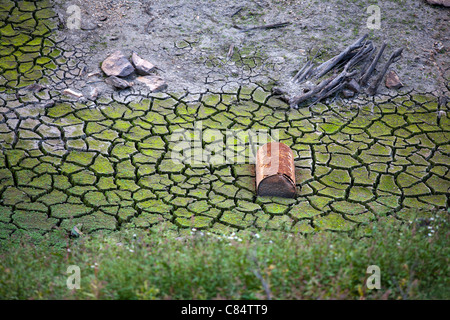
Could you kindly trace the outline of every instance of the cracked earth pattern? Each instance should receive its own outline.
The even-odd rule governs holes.
[[[360,99],[347,103],[318,104],[311,108],[294,110],[273,96],[269,87],[251,83],[229,92],[143,94],[135,91],[115,92],[103,95],[95,100],[76,100],[61,93],[83,72],[83,66],[76,61],[84,55],[83,50],[69,47],[58,36],[51,1],[8,1],[0,0],[0,144],[0,238],[7,238],[19,230],[31,230],[45,234],[57,227],[69,230],[76,224],[83,223],[83,233],[164,226],[182,232],[194,227],[220,233],[228,231],[269,229],[308,233],[320,230],[346,231],[356,230],[362,234],[381,216],[403,221],[410,219],[418,212],[426,216],[437,210],[449,210],[450,104],[432,95],[413,92]],[[244,132],[262,130],[279,131],[279,140],[292,148],[295,160],[298,195],[295,199],[256,197],[254,165],[249,162],[248,144],[241,140],[226,147],[246,159],[246,163],[211,164],[209,155],[205,164],[176,164],[170,158],[176,147],[171,135],[179,129],[193,130],[200,120],[204,129],[219,130],[225,136],[226,129]],[[24,87],[37,82],[47,88],[37,92],[31,92]],[[205,143],[204,150],[210,150],[211,144]]]

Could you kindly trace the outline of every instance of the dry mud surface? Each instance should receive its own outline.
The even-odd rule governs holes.
[[[367,30],[367,9],[374,1],[85,1],[20,1],[0,0],[0,239],[28,230],[47,237],[58,227],[68,231],[79,222],[83,224],[82,232],[115,231],[130,228],[167,228],[187,233],[193,227],[219,233],[266,229],[306,233],[327,230],[368,234],[380,216],[407,222],[418,214],[423,218],[446,212],[449,207],[450,152],[449,93],[449,10],[419,1],[386,1],[381,3],[381,30]],[[326,60],[366,32],[377,45],[387,41],[387,54],[404,46],[403,58],[393,66],[405,86],[399,90],[388,90],[382,85],[376,97],[359,96],[353,100],[338,99],[308,108],[291,109],[270,92],[274,85],[292,93],[298,90],[289,81],[307,59],[311,49],[324,49],[321,60]],[[291,147],[294,152],[298,195],[295,199],[256,197],[252,153],[259,144],[250,137],[257,132],[266,132]],[[117,91],[105,84],[99,63],[118,48],[128,55],[134,51],[158,66],[158,73],[168,84],[167,92],[153,93],[138,84],[129,89]],[[174,162],[171,156],[180,146],[174,136],[181,131],[186,139],[199,129],[222,134],[220,140],[200,141],[204,151],[202,163]],[[75,4],[82,10],[81,30],[67,30],[67,7]],[[291,22],[285,28],[244,32],[240,29],[282,22]],[[66,88],[80,91],[84,96],[79,99],[63,93]],[[225,146],[224,153],[214,154],[220,141]],[[236,157],[224,159],[227,150]],[[99,96],[89,96],[95,87]]]
[[[421,92],[448,93],[449,67],[449,8],[431,6],[422,1],[338,1],[271,1],[267,0],[243,1],[172,0],[156,1],[133,0],[123,1],[75,1],[59,1],[57,7],[61,17],[67,17],[65,10],[70,5],[77,4],[81,9],[83,30],[64,32],[66,42],[86,52],[83,60],[91,70],[95,70],[107,55],[118,49],[130,54],[134,50],[158,66],[172,91],[188,90],[193,93],[203,92],[208,89],[212,91],[228,91],[249,83],[277,81],[282,88],[294,93],[297,88],[291,86],[290,80],[295,73],[306,61],[309,52],[324,51],[318,60],[324,60],[337,53],[365,33],[369,33],[369,38],[379,47],[384,41],[389,45],[381,61],[385,62],[395,49],[404,48],[403,59],[392,67],[399,75],[405,86],[402,91],[417,90]],[[372,4],[379,5],[381,21],[380,29],[368,29],[367,22],[370,15],[366,10]],[[284,22],[290,22],[286,28],[245,32],[235,27],[246,28]],[[448,48],[436,53],[435,48],[442,46]],[[234,49],[232,55],[227,57],[231,45]]]

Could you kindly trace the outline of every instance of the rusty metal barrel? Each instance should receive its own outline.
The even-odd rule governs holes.
[[[256,190],[258,196],[275,196],[289,198],[295,197],[296,193],[295,170],[293,151],[285,144],[278,142],[270,142],[260,147],[257,152],[256,157],[255,174],[256,172]]]

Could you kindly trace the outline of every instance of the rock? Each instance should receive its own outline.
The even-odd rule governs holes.
[[[426,0],[427,2],[428,3],[434,5],[441,5],[446,7],[450,7],[450,0]]]
[[[72,89],[65,89],[63,92],[63,94],[75,97],[75,98],[79,98],[83,97],[83,94]]]
[[[439,53],[441,53],[445,51],[445,46],[441,43],[443,42],[438,41],[433,44],[433,46],[434,50]]]
[[[132,58],[132,62],[138,74],[143,75],[149,75],[155,69],[155,65],[154,65],[148,61],[143,59],[140,57],[134,52],[133,51]]]
[[[348,89],[354,92],[355,93],[356,93],[360,92],[360,88],[361,89],[359,84],[358,83],[355,79],[351,79],[351,81],[346,84],[347,89]]]
[[[41,107],[45,108],[49,108],[54,106],[55,105],[55,101],[53,100],[49,100],[44,102],[41,104]]]
[[[26,91],[37,92],[39,92],[46,88],[46,87],[41,85],[37,83],[32,83],[34,84],[29,85],[24,88]]]
[[[115,76],[110,76],[104,81],[108,84],[118,89],[125,89],[131,86],[131,84],[127,81],[119,78]]]
[[[116,51],[106,58],[103,62],[101,68],[106,75],[108,76],[125,77],[131,74],[134,70],[133,66],[121,51]]]
[[[165,82],[161,77],[157,76],[142,76],[135,79],[143,83],[149,87],[152,92],[158,92],[166,89],[167,88],[167,84]]]
[[[350,98],[354,96],[355,92],[351,90],[347,89],[344,89],[342,92],[343,96],[346,98]]]
[[[88,95],[88,98],[91,100],[95,100],[98,96],[99,94],[99,90],[95,87],[93,87],[90,91]]]
[[[402,87],[403,85],[400,80],[397,74],[393,71],[389,71],[386,76],[386,79],[385,84],[387,88],[392,89],[398,89]]]
[[[95,76],[99,76],[102,74],[98,71],[93,72],[89,73],[87,75],[88,78]]]

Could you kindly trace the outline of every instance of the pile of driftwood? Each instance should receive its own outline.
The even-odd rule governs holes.
[[[390,65],[400,59],[403,48],[394,51],[387,62],[380,70],[377,77],[368,85],[370,79],[386,47],[386,43],[383,43],[376,54],[376,49],[372,42],[366,39],[368,35],[366,34],[332,58],[316,66],[314,60],[317,56],[317,54],[302,67],[291,80],[296,84],[300,84],[306,81],[317,83],[308,88],[304,88],[300,94],[290,98],[283,97],[283,100],[287,101],[292,108],[297,108],[302,105],[309,106],[334,95],[336,96],[342,92],[345,97],[349,97],[361,92],[366,89],[367,94],[371,95],[375,95],[380,84]],[[334,71],[333,75],[327,78],[323,77],[332,70]]]

